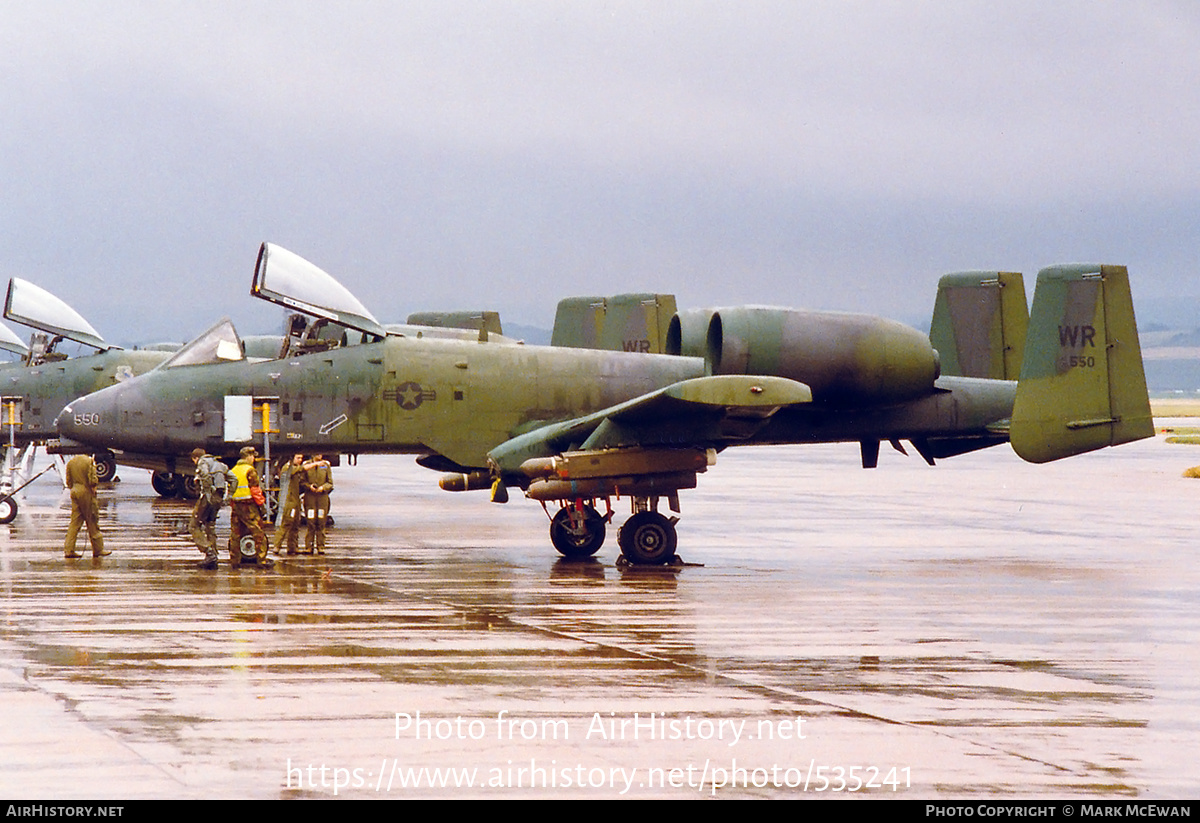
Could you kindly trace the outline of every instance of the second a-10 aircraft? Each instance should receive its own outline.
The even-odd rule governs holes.
[[[168,357],[167,345],[151,349],[127,350],[108,344],[88,322],[59,298],[23,279],[10,279],[4,303],[4,317],[35,329],[27,346],[6,327],[0,325],[0,347],[20,356],[20,360],[0,365],[0,434],[4,455],[4,468],[0,480],[0,523],[9,523],[17,514],[17,501],[7,493],[28,473],[37,447],[58,436],[54,423],[64,406],[76,397],[148,371]],[[113,453],[97,449],[97,468],[101,481],[113,480],[117,469]],[[95,351],[71,358],[58,347],[69,340]]]
[[[3,317],[34,329],[28,346],[6,326],[0,325],[0,348],[20,356],[20,360],[0,364],[0,445],[4,452],[4,469],[0,479],[0,491],[10,489],[29,473],[36,448],[58,437],[55,422],[64,406],[77,397],[140,375],[162,364],[181,344],[162,343],[138,349],[125,349],[108,343],[78,312],[55,295],[28,281],[13,277],[9,282],[3,305]],[[188,493],[188,476],[160,470],[151,478],[156,491],[165,496]],[[281,336],[263,336],[249,338],[246,350],[248,356],[279,356]],[[116,456],[107,449],[82,449],[94,454],[99,478],[102,482],[114,480],[117,468]],[[0,523],[10,522],[17,515],[17,503],[6,493],[0,497]],[[72,357],[60,349],[66,340],[80,345],[84,352]],[[148,468],[160,467],[161,460],[146,464]],[[122,463],[133,464],[122,454]]]
[[[627,500],[631,513],[617,533],[622,554],[635,564],[671,562],[677,552],[676,518],[660,511],[660,503],[678,513],[680,491],[690,489],[723,449],[744,444],[859,443],[864,467],[875,466],[881,441],[908,441],[927,462],[1007,442],[1026,460],[1041,463],[1154,434],[1126,269],[1115,265],[1066,265],[1040,271],[1030,314],[1019,275],[977,272],[942,278],[931,336],[885,318],[754,306],[683,313],[671,317],[659,344],[632,347],[666,354],[523,345],[483,330],[469,339],[389,332],[344,288],[316,266],[278,246],[263,244],[255,269],[251,294],[307,313],[342,334],[325,335],[326,344],[266,362],[247,362],[231,323],[223,320],[151,372],[71,402],[58,419],[63,439],[162,462],[167,469],[197,446],[224,456],[261,439],[276,459],[298,451],[329,454],[414,453],[422,466],[445,472],[440,486],[450,491],[489,490],[492,501],[507,502],[509,487],[558,510],[551,519],[550,540],[564,556],[591,556],[602,546],[615,501]]]

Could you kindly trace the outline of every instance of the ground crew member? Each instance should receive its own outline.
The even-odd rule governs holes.
[[[230,549],[231,565],[238,567],[242,560],[240,545],[243,535],[253,535],[256,553],[256,561],[260,567],[268,567],[274,564],[267,556],[268,544],[261,524],[260,507],[264,501],[259,479],[254,467],[256,452],[255,447],[244,447],[240,452],[240,459],[229,472],[233,488],[231,498],[231,530]]]
[[[324,460],[323,455],[317,453],[310,462],[304,465],[305,472],[303,506],[307,520],[306,543],[306,553],[324,554],[325,544],[326,524],[329,508],[329,494],[334,488],[329,462]]]
[[[288,555],[296,555],[298,551],[298,540],[301,517],[301,485],[304,481],[306,473],[303,467],[304,455],[298,452],[280,473],[281,511],[280,524],[275,534],[274,551],[279,554],[286,538]]]
[[[192,453],[199,494],[191,516],[190,531],[192,538],[205,557],[200,567],[207,570],[216,569],[218,564],[216,521],[225,499],[227,483],[226,479],[227,467],[215,458],[207,454],[203,448],[196,448]]]
[[[81,526],[86,526],[94,558],[111,554],[110,550],[105,550],[98,523],[98,511],[96,491],[98,481],[94,458],[89,455],[77,455],[68,462],[66,468],[66,484],[71,493],[72,511],[64,547],[65,557],[69,559],[82,557],[76,550],[76,539]]]

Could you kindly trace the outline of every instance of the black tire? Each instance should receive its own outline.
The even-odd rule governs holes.
[[[200,493],[199,482],[195,475],[180,475],[180,496],[186,499],[193,500],[198,499]]]
[[[16,501],[12,497],[6,496],[0,499],[0,525],[6,525],[12,522],[18,514],[18,506]]]
[[[552,544],[563,556],[571,558],[583,558],[593,556],[603,545],[606,534],[606,525],[602,516],[591,506],[585,506],[583,510],[583,522],[579,529],[572,529],[571,512],[567,507],[561,508],[552,519],[550,533]]]
[[[674,524],[663,515],[653,511],[644,511],[633,514],[618,531],[618,541],[623,554],[630,563],[641,565],[661,565],[671,562],[675,555],[677,544],[677,534]]]
[[[182,489],[182,485],[181,478],[177,475],[172,473],[160,471],[156,471],[152,473],[151,482],[154,489],[162,498],[173,498],[178,496]]]
[[[94,455],[95,464],[98,481],[102,483],[106,483],[115,482],[117,475],[117,465],[114,456],[110,453],[103,453]]]

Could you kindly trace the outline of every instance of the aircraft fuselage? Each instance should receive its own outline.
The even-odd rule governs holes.
[[[15,442],[19,445],[47,440],[58,436],[55,422],[63,408],[75,398],[100,390],[149,371],[164,361],[169,352],[110,349],[95,354],[56,361],[47,361],[34,366],[14,365],[0,371],[0,397],[14,402],[19,409],[19,418],[14,433]],[[6,443],[8,432],[8,419],[0,419]]]
[[[299,451],[333,453],[433,453],[465,469],[486,467],[488,452],[500,443],[541,426],[601,410],[705,373],[703,358],[391,336],[382,341],[280,360],[166,368],[74,401],[58,421],[61,435],[94,447],[162,456],[184,455],[197,446],[224,455],[247,443],[261,444],[261,411],[254,435],[229,439],[226,397],[250,397],[256,410],[269,404],[272,455]],[[1015,383],[944,377],[922,397],[887,404],[819,402],[783,409],[747,443],[798,443],[941,436],[978,436],[1011,412]]]

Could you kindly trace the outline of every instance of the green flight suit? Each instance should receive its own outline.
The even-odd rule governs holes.
[[[200,492],[193,509],[189,525],[191,535],[197,546],[204,555],[206,563],[215,564],[218,558],[217,545],[216,523],[220,510],[224,502],[225,476],[225,466],[210,455],[205,455],[197,462],[195,475]],[[218,487],[218,478],[220,474],[220,482]]]
[[[76,544],[78,533],[81,527],[86,526],[94,557],[99,557],[110,553],[105,550],[98,523],[98,509],[96,491],[98,480],[94,459],[89,455],[77,455],[68,462],[66,468],[66,484],[70,490],[72,505],[72,511],[64,547],[64,556],[71,558],[80,556],[76,551]]]
[[[327,461],[321,460],[305,464],[303,507],[307,520],[306,543],[306,553],[324,554],[326,538],[326,525],[329,509],[329,494],[334,488],[330,466]]]
[[[280,523],[275,535],[274,548],[277,555],[285,541],[287,545],[287,554],[294,555],[298,553],[298,542],[301,517],[301,486],[305,478],[304,469],[289,462],[282,470],[280,476],[281,487],[280,510]]]

